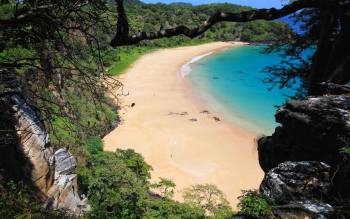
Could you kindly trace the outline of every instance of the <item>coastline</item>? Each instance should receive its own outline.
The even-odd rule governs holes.
[[[158,181],[159,176],[171,179],[177,184],[175,199],[181,201],[181,190],[192,185],[209,183],[214,184],[225,193],[232,207],[236,207],[238,197],[243,189],[257,189],[264,174],[259,166],[255,140],[256,136],[223,120],[215,120],[216,115],[209,112],[205,105],[197,101],[185,79],[180,74],[180,68],[201,55],[219,51],[237,45],[233,43],[216,42],[201,45],[158,50],[145,55],[135,62],[125,73],[118,77],[124,84],[124,91],[130,94],[123,97],[118,101],[123,105],[120,114],[122,123],[104,138],[105,145],[104,150],[114,152],[117,148],[124,149],[130,148],[143,155],[145,159],[153,168],[151,181]],[[131,107],[132,102],[136,105]]]

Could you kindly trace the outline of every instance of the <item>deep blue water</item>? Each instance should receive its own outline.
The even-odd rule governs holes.
[[[290,89],[286,89],[280,90],[276,88],[269,91],[271,84],[264,84],[263,79],[268,75],[262,72],[263,67],[273,64],[277,64],[281,61],[281,57],[277,54],[260,54],[265,46],[241,46],[205,57],[191,64],[192,71],[187,77],[202,100],[206,102],[210,109],[224,117],[225,119],[233,122],[241,127],[260,134],[271,134],[276,126],[274,115],[276,111],[276,105],[282,105],[286,100],[286,95],[292,96],[295,93]]]

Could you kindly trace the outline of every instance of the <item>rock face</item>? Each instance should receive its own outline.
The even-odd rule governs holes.
[[[311,97],[305,100],[292,100],[279,109],[275,116],[280,125],[271,136],[264,137],[258,140],[259,164],[265,172],[265,176],[259,191],[270,198],[278,205],[274,207],[274,213],[277,218],[333,218],[336,213],[333,207],[325,202],[336,206],[341,203],[333,197],[341,197],[342,201],[350,200],[350,158],[340,153],[340,148],[350,147],[350,95],[343,94],[341,95],[329,95],[318,97]]]
[[[77,216],[82,214],[90,208],[86,200],[81,200],[77,191],[76,159],[64,148],[54,152],[50,144],[49,137],[39,113],[29,104],[21,94],[20,86],[9,78],[3,78],[9,74],[1,72],[2,80],[7,79],[6,83],[1,82],[0,91],[0,113],[2,121],[0,126],[5,132],[0,139],[0,173],[6,178],[22,180],[32,185],[46,202],[46,206],[62,209],[73,215]]]
[[[346,199],[350,199],[350,162],[349,158],[339,153],[340,148],[346,147],[350,147],[350,95],[327,95],[329,96],[313,97],[303,100],[291,100],[276,113],[276,121],[282,125],[277,127],[273,135],[262,138],[258,141],[259,163],[263,170],[267,172],[272,168],[285,161],[318,161],[326,163],[331,166],[333,188],[334,192]]]
[[[330,218],[334,216],[334,208],[330,205],[323,202],[326,196],[330,195],[331,188],[330,179],[330,166],[324,163],[315,161],[307,161],[293,162],[287,161],[270,170],[265,176],[260,186],[260,193],[272,199],[277,205],[273,211],[275,216],[281,218]]]
[[[47,199],[46,204],[48,207],[52,207],[58,209],[69,209],[69,211],[75,215],[81,215],[82,213],[90,211],[90,207],[87,202],[87,198],[81,199],[77,192],[77,183],[76,166],[77,164],[75,158],[71,155],[67,149],[63,148],[56,151],[49,161],[54,170],[54,179],[53,184],[47,194],[49,198]]]
[[[292,200],[294,201],[317,200],[323,200],[326,196],[330,194],[330,190],[331,186],[330,181],[330,166],[324,163],[315,161],[309,161],[291,162],[287,161],[270,170],[265,176],[263,181],[260,186],[260,192],[270,198],[277,203],[284,204],[288,203]]]
[[[340,159],[339,149],[350,145],[350,96],[344,95],[336,96],[325,96],[314,98],[309,98],[306,100],[291,100],[276,113],[276,121],[282,125],[277,128],[272,136],[261,138],[258,142],[259,159],[260,165],[265,172],[285,161],[307,161],[311,160],[324,162],[330,165],[334,165],[338,163]]]
[[[16,122],[15,127],[17,133],[17,137],[19,142],[19,146],[30,163],[31,166],[30,171],[30,177],[32,181],[40,190],[45,195],[51,186],[53,182],[53,171],[48,161],[52,155],[53,151],[51,147],[49,147],[49,137],[46,131],[40,118],[36,113],[24,100],[19,94],[15,94],[8,97],[8,102],[12,107],[13,112],[13,116]]]
[[[275,217],[280,218],[284,218],[288,219],[292,218],[296,219],[298,218],[303,219],[307,218],[316,219],[328,219],[333,218],[335,217],[334,208],[330,205],[328,204],[315,201],[301,201],[299,202],[291,202],[285,205],[281,205],[274,208],[274,213]]]

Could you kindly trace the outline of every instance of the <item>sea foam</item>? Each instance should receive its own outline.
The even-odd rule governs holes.
[[[183,65],[180,70],[180,73],[182,77],[183,78],[189,74],[192,70],[190,66],[191,64],[196,62],[205,57],[212,54],[214,52],[210,52],[197,56],[193,57],[190,61]]]

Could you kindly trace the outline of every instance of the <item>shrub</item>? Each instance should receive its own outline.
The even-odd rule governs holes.
[[[223,192],[214,185],[210,184],[197,184],[185,189],[183,193],[183,197],[185,202],[193,206],[199,207],[203,209],[209,217],[216,218],[227,218],[233,215],[232,210]]]
[[[268,198],[258,193],[258,191],[254,190],[248,190],[246,191],[242,191],[243,193],[239,198],[239,204],[237,205],[239,209],[239,213],[245,215],[256,217],[271,218],[272,216],[272,201]]]
[[[139,172],[149,172],[150,166],[146,164],[141,156],[131,150],[123,151],[119,149],[116,153],[107,152],[103,152],[91,155],[88,160],[86,168],[82,168],[79,172],[79,178],[80,188],[88,197],[89,201],[92,206],[91,218],[140,218],[146,210],[146,203],[148,196],[148,184],[146,183],[148,179],[148,175],[144,176],[140,176]]]
[[[56,210],[44,209],[39,199],[34,193],[36,189],[31,188],[22,182],[17,182],[12,181],[5,183],[5,185],[0,185],[0,216],[5,219],[10,218],[39,218],[37,219],[46,218],[54,219],[57,218],[69,218],[61,212]]]
[[[201,208],[190,205],[186,203],[181,203],[168,199],[153,199],[148,202],[148,209],[143,216],[143,218],[162,219],[202,219],[206,218],[205,213],[205,211]]]
[[[163,198],[171,199],[174,195],[174,190],[176,186],[176,184],[171,180],[166,178],[160,177],[160,181],[157,183],[152,184],[151,187],[155,189],[159,195],[160,194]]]
[[[93,137],[89,137],[86,141],[86,147],[87,151],[91,154],[96,154],[101,151],[103,150],[103,143],[102,139],[98,136],[91,136]]]
[[[344,147],[340,148],[339,152],[344,155],[350,157],[350,147]]]

